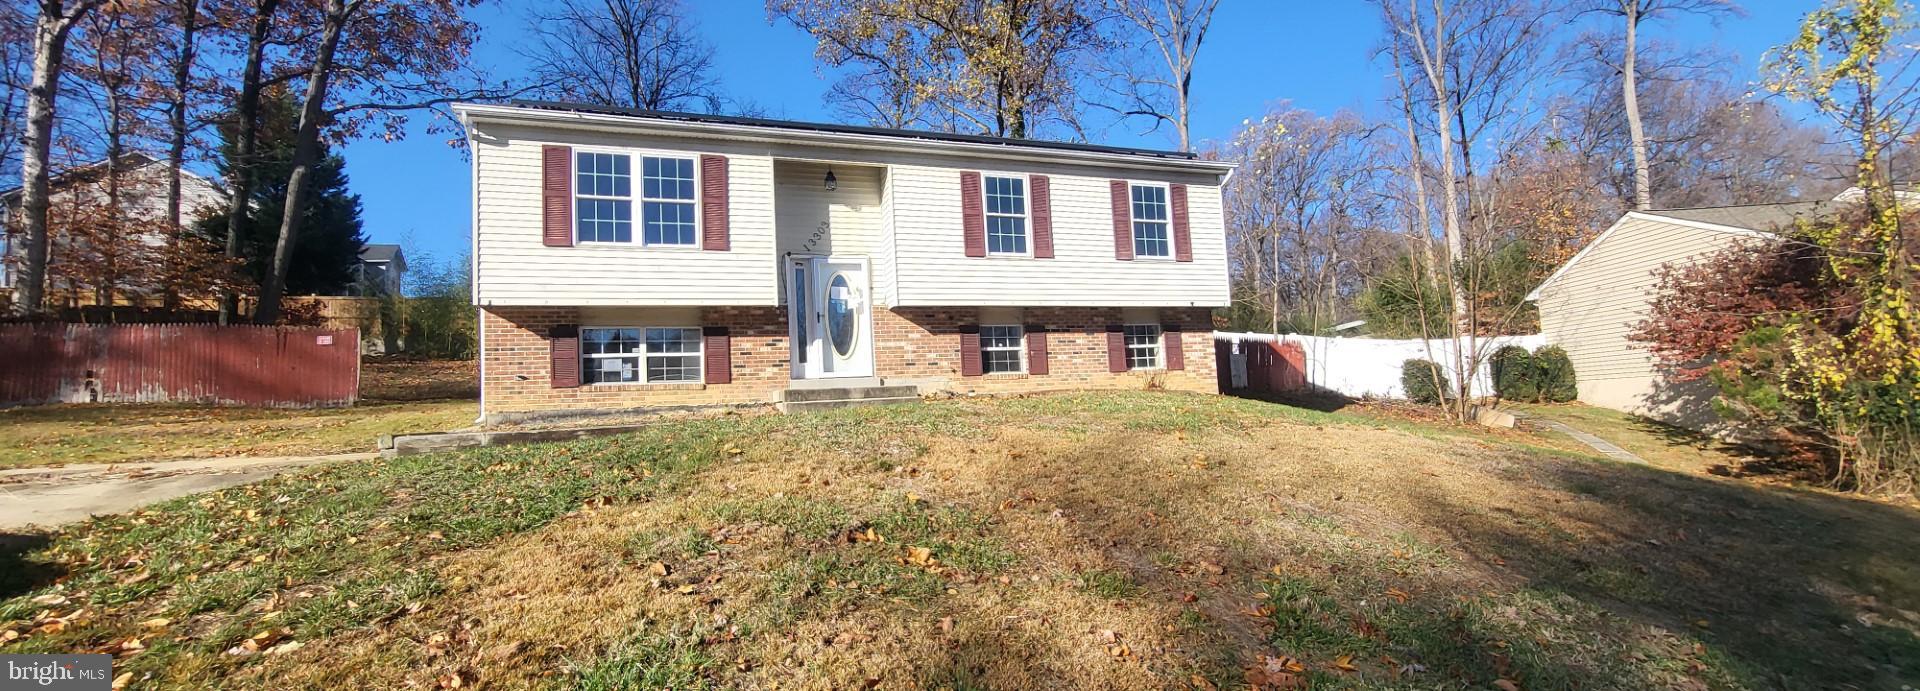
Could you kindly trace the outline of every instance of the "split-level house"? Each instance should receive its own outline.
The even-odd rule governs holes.
[[[1221,188],[1233,165],[1173,152],[773,120],[519,102],[511,105],[458,105],[472,154],[474,298],[481,315],[482,412],[493,421],[553,412],[777,402],[790,409],[905,399],[941,392],[983,394],[1078,389],[1166,389],[1215,392],[1209,313],[1229,300]]]

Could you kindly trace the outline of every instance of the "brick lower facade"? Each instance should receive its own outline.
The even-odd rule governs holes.
[[[875,376],[921,385],[922,393],[996,394],[1070,390],[1159,388],[1218,393],[1208,308],[1159,308],[1158,322],[1179,325],[1185,368],[1109,373],[1105,326],[1126,321],[1120,308],[1024,308],[1019,321],[1048,328],[1048,375],[1011,374],[961,376],[960,326],[981,323],[981,311],[973,308],[875,308],[873,316]],[[762,403],[772,401],[791,381],[787,312],[785,307],[723,307],[698,309],[698,326],[727,326],[731,334],[732,382],[727,384],[591,384],[570,388],[553,388],[550,379],[549,331],[553,326],[582,324],[583,309],[571,307],[482,307],[482,406],[489,419],[555,413],[683,406]]]

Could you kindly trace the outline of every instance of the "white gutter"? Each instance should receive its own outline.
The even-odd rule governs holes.
[[[471,123],[478,119],[539,124],[563,124],[655,132],[686,137],[808,144],[894,152],[910,152],[1058,162],[1063,160],[1131,168],[1201,172],[1224,177],[1237,167],[1236,163],[1198,159],[1159,158],[1147,155],[975,142],[930,140],[871,134],[817,131],[739,124],[675,120],[635,115],[620,115],[468,103],[458,103],[451,107],[471,133]]]

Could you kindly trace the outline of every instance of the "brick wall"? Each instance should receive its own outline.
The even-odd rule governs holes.
[[[975,308],[902,308],[874,310],[876,374],[882,378],[910,380],[922,385],[924,392],[947,391],[990,394],[1085,389],[1142,389],[1151,387],[1217,393],[1209,310],[1205,308],[1162,308],[1158,321],[1183,325],[1184,371],[1108,373],[1105,325],[1126,322],[1119,308],[1029,308],[1022,311],[1020,322],[1045,325],[1049,331],[1049,375],[960,375],[959,325],[981,322]],[[550,386],[548,332],[553,325],[581,323],[581,310],[569,307],[490,307],[482,310],[485,410],[493,417],[568,411],[767,402],[788,386],[790,373],[786,310],[781,307],[730,307],[701,309],[701,325],[730,327],[734,383],[722,385],[692,384],[604,384],[558,389]]]
[[[1119,308],[1064,308],[1027,308],[1021,311],[1021,323],[1043,325],[1048,329],[1049,375],[993,374],[971,377],[961,376],[959,356],[959,325],[979,322],[978,310],[971,308],[903,308],[875,312],[876,368],[881,377],[922,380],[924,392],[943,390],[965,393],[1011,393],[1085,389],[1142,389],[1151,387],[1211,393],[1218,393],[1211,336],[1211,312],[1206,308],[1160,308],[1159,323],[1181,325],[1185,369],[1180,371],[1139,371],[1109,373],[1105,326],[1127,322]]]
[[[581,310],[570,307],[487,307],[480,312],[484,331],[483,407],[490,417],[586,410],[613,410],[654,407],[768,402],[789,383],[788,338],[783,307],[732,307],[703,309],[700,326],[726,326],[730,328],[733,378],[731,384],[596,384],[570,388],[551,388],[549,329],[558,324],[581,324]]]

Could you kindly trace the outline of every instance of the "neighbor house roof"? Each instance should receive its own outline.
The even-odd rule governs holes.
[[[1701,233],[1719,233],[1758,237],[1770,237],[1800,219],[1820,216],[1842,206],[1845,202],[1816,200],[1763,204],[1636,211],[1626,213],[1610,227],[1594,238],[1526,296],[1529,301],[1538,299],[1542,292],[1564,275],[1617,230],[1631,220],[1649,220],[1663,222]]]
[[[56,187],[72,181],[87,179],[105,170],[108,160],[102,159],[70,168],[49,178],[50,187]],[[132,152],[120,156],[120,168],[127,170],[137,169],[158,161],[144,153]],[[23,191],[24,186],[16,186],[0,192],[0,199],[9,204],[16,203]]]
[[[1714,207],[1707,207],[1643,211],[1639,213],[1673,219],[1766,232],[1775,231],[1789,226],[1802,217],[1815,216],[1835,207],[1835,202],[1821,200]]]
[[[401,255],[401,247],[396,244],[365,244],[359,256],[362,261],[375,262],[390,262],[397,256]]]
[[[678,134],[739,139],[758,139],[873,148],[884,147],[1009,156],[1049,153],[1056,157],[1136,165],[1153,164],[1161,167],[1195,169],[1224,174],[1237,166],[1231,162],[1203,159],[1189,152],[978,135],[761,118],[636,109],[577,103],[517,100],[505,105],[455,103],[454,110],[464,121],[479,118],[669,129]]]

